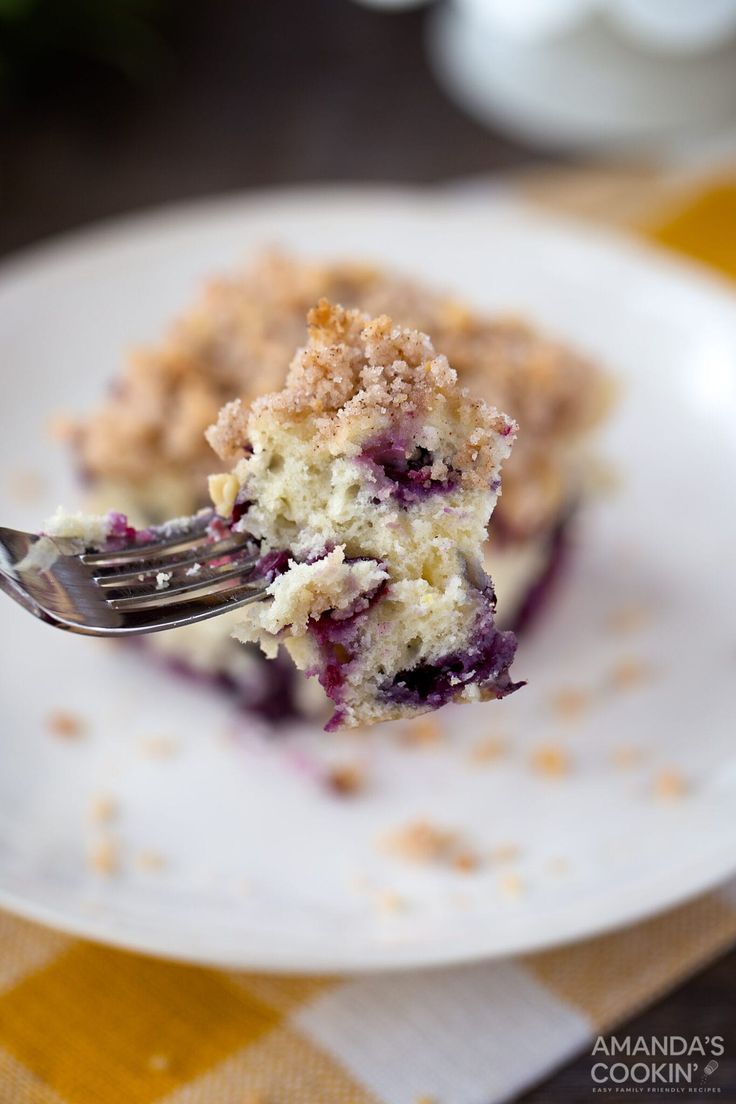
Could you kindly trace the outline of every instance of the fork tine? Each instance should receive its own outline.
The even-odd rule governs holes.
[[[123,586],[137,583],[141,574],[149,575],[159,571],[173,571],[199,562],[204,566],[221,557],[244,549],[248,550],[251,546],[249,541],[244,541],[242,535],[216,543],[197,544],[187,555],[168,559],[164,558],[155,560],[143,559],[134,567],[125,571],[115,571],[113,564],[107,569],[103,568],[92,576],[95,582],[104,588]],[[257,563],[258,555],[252,555],[249,562]],[[245,559],[238,561],[245,564]]]
[[[215,516],[211,510],[205,510],[194,516],[188,526],[182,523],[181,528],[172,529],[171,524],[151,528],[158,538],[150,542],[132,545],[115,551],[112,550],[81,554],[80,560],[87,565],[111,566],[117,563],[125,564],[132,561],[148,558],[162,552],[180,547],[184,548],[200,540]]]
[[[152,620],[155,607],[146,607],[129,609],[116,615],[122,619],[114,634],[119,636],[144,634],[166,630],[199,622],[262,600],[266,597],[264,586],[256,587],[250,584],[242,587],[235,586],[210,595],[204,594],[177,604],[172,603],[158,620]],[[92,635],[110,635],[109,630],[99,630],[86,626],[75,630]]]
[[[183,595],[194,598],[209,593],[217,593],[211,589],[218,584],[252,574],[254,563],[244,566],[239,564],[226,571],[222,571],[216,574],[209,573],[205,576],[198,576],[191,581],[177,586],[161,588],[157,587],[139,591],[135,594],[125,595],[118,598],[105,598],[111,608],[118,610],[132,609],[144,604],[169,604],[170,599]],[[251,583],[247,585],[264,585]]]
[[[186,532],[183,520],[172,523],[178,530],[161,540],[137,545],[120,553],[79,555],[79,540],[45,537],[0,528],[0,589],[35,616],[57,628],[92,636],[132,636],[192,624],[267,598],[268,576],[258,572],[260,551],[257,542],[247,533],[224,539],[204,542],[203,537],[213,515],[209,510],[196,516]],[[164,568],[179,570],[173,587],[154,587],[152,576]],[[185,579],[183,568],[199,559],[204,569]],[[168,558],[155,556],[162,548],[174,551]],[[39,555],[30,563],[30,553],[38,546]],[[158,529],[165,535],[166,525]]]

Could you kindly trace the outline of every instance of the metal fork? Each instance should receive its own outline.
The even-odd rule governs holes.
[[[122,542],[117,550],[87,552],[78,539],[38,536],[0,527],[0,589],[38,618],[56,627],[92,636],[120,636],[155,632],[200,621],[263,599],[270,579],[255,575],[262,552],[249,534],[213,531],[214,513],[206,509],[193,517],[149,529],[151,540]],[[39,548],[38,541],[48,542]]]

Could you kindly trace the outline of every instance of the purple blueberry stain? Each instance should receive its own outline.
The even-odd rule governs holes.
[[[449,653],[430,663],[425,663],[399,672],[380,689],[386,699],[395,703],[415,707],[427,706],[436,710],[454,699],[464,686],[476,684],[486,689],[491,689],[497,697],[504,697],[520,688],[525,683],[511,681],[509,669],[515,654],[517,642],[513,632],[499,630],[494,623],[492,610],[487,609],[478,617],[469,648]]]
[[[288,552],[283,550],[272,550],[264,555],[257,563],[255,569],[255,574],[267,584],[272,583],[276,577],[284,573],[287,569],[290,557]]]
[[[371,591],[359,595],[349,607],[343,610],[329,610],[309,623],[308,630],[319,649],[321,662],[319,666],[304,672],[308,677],[316,675],[325,692],[336,707],[333,715],[325,726],[325,731],[333,731],[339,728],[344,717],[343,690],[346,676],[355,657],[354,652],[361,622],[368,612],[386,593],[389,584],[384,580]]]
[[[432,471],[436,458],[432,452],[423,446],[416,444],[412,446],[403,438],[383,436],[365,445],[358,459],[369,466],[381,481],[387,481],[389,494],[404,507],[435,494],[451,492],[459,483],[459,473],[450,467],[448,476],[442,480],[433,478]],[[381,498],[380,492],[373,504],[380,504]]]
[[[139,545],[153,541],[156,537],[155,531],[151,528],[139,529],[130,524],[127,515],[117,511],[110,511],[107,515],[107,526],[106,551],[120,551],[132,544]]]

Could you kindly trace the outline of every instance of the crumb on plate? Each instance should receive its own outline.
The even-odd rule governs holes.
[[[686,778],[677,768],[666,768],[657,775],[653,782],[653,789],[656,797],[665,800],[677,800],[686,796],[689,788]]]
[[[367,783],[367,775],[363,765],[346,763],[335,765],[328,769],[325,778],[326,783],[330,791],[341,796],[352,796],[365,790]]]
[[[639,747],[629,744],[623,744],[615,747],[611,750],[610,758],[613,765],[618,768],[623,769],[629,769],[638,765],[642,760],[644,756],[643,750]]]
[[[83,735],[86,729],[86,724],[80,715],[69,710],[58,709],[51,712],[46,719],[46,727],[52,735],[66,739],[75,739]]]
[[[517,861],[521,854],[521,848],[518,844],[512,843],[507,843],[496,846],[490,851],[488,856],[490,861],[495,864],[502,864]]]
[[[610,612],[607,621],[607,626],[613,633],[622,634],[633,632],[643,627],[650,619],[650,611],[642,605],[634,604],[627,604],[616,608]]]
[[[377,890],[373,897],[377,908],[380,912],[391,913],[395,913],[403,911],[406,907],[407,903],[405,898],[395,891],[390,889]]]
[[[410,823],[384,837],[383,844],[385,850],[395,856],[415,863],[434,863],[448,865],[459,870],[466,871],[477,868],[480,860],[475,852],[465,844],[458,832],[423,820],[419,820]]]
[[[145,757],[151,759],[165,759],[173,756],[179,751],[179,746],[178,742],[174,737],[165,735],[153,735],[142,738],[139,743],[141,754]]]
[[[119,871],[119,848],[116,839],[109,835],[101,835],[90,843],[87,854],[87,861],[89,869],[101,875],[111,876]]]
[[[105,824],[115,819],[119,811],[119,805],[117,799],[111,795],[107,794],[97,794],[92,797],[89,803],[88,810],[88,819],[95,824]]]
[[[615,664],[610,673],[610,681],[614,688],[623,690],[636,687],[646,682],[652,677],[653,671],[651,665],[645,661],[634,657],[626,657]]]
[[[471,851],[465,850],[461,850],[453,857],[452,864],[455,870],[462,872],[471,872],[477,869],[480,864],[479,856]]]
[[[562,721],[574,721],[579,719],[590,705],[590,695],[587,691],[571,687],[558,690],[551,698],[551,707],[556,716]]]
[[[160,852],[153,850],[142,850],[136,857],[136,865],[139,870],[146,872],[154,873],[162,870],[165,866],[166,862],[163,856]]]
[[[442,742],[445,736],[443,729],[433,717],[421,716],[401,726],[400,732],[401,742],[412,747],[423,747],[435,745]]]
[[[498,884],[499,890],[504,897],[511,899],[517,899],[522,896],[525,891],[525,886],[519,874],[515,872],[508,872],[499,877]]]
[[[479,764],[483,764],[499,760],[505,756],[508,752],[508,741],[503,737],[496,735],[489,735],[478,740],[471,748],[469,752],[469,759],[474,763]]]
[[[556,744],[539,745],[531,754],[531,767],[538,774],[551,778],[557,778],[569,774],[571,769],[571,762],[569,754],[564,748]]]

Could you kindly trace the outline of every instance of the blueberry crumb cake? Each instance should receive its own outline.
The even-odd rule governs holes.
[[[496,585],[499,624],[521,630],[540,609],[563,560],[576,512],[587,491],[591,435],[610,403],[610,382],[589,360],[517,318],[489,316],[438,290],[373,265],[345,261],[314,262],[268,252],[231,275],[209,281],[195,301],[156,343],[133,351],[103,402],[73,433],[76,462],[86,489],[88,507],[103,514],[112,507],[125,509],[134,524],[143,527],[175,514],[190,514],[207,503],[207,477],[214,459],[204,433],[224,405],[240,397],[244,404],[283,387],[294,351],[304,340],[304,316],[322,296],[373,316],[388,314],[397,324],[430,334],[436,351],[447,356],[462,385],[512,417],[520,426],[519,439],[504,469],[504,493],[493,516],[484,550],[485,565]],[[259,648],[239,645],[230,635],[239,618],[238,612],[146,639],[145,645],[173,672],[231,692],[245,708],[273,722],[323,716],[326,699],[317,680],[298,678],[285,648],[268,663]],[[411,491],[415,479],[403,479]]]
[[[308,343],[295,355],[284,389],[256,400],[248,410],[239,399],[227,405],[207,436],[222,459],[236,462],[232,472],[209,478],[216,511],[231,528],[254,535],[264,555],[283,556],[265,600],[241,610],[233,633],[242,643],[258,643],[269,657],[283,644],[299,669],[317,678],[335,708],[327,728],[353,727],[429,711],[452,701],[477,701],[503,697],[517,688],[507,672],[515,651],[515,637],[495,627],[495,594],[481,563],[489,519],[500,489],[500,468],[510,452],[516,423],[458,386],[456,373],[426,335],[395,325],[386,315],[375,318],[322,301],[308,315]]]

